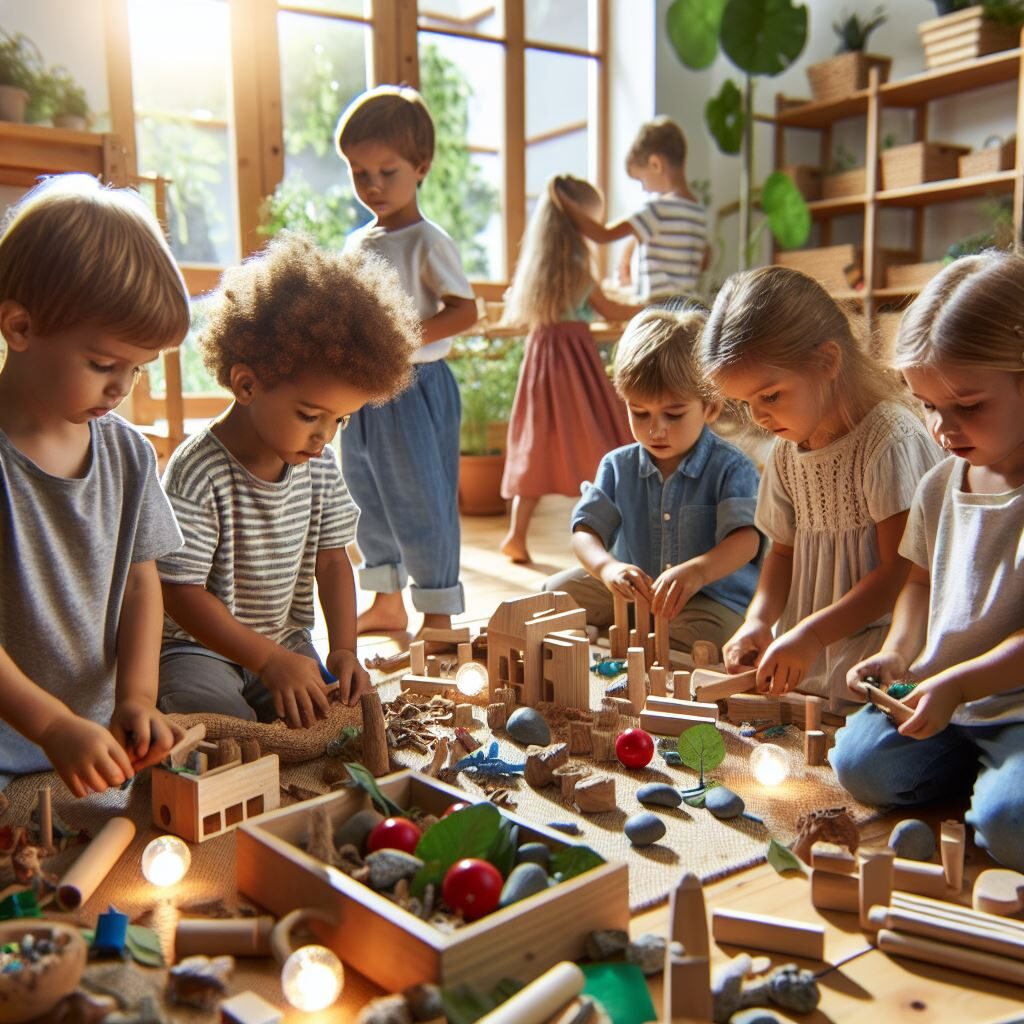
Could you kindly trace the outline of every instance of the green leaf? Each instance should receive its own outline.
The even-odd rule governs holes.
[[[728,57],[740,70],[752,75],[777,75],[788,68],[800,55],[807,40],[807,6],[795,6],[791,0],[729,0],[722,15],[721,32],[721,46]]]
[[[473,1024],[482,1017],[494,1010],[499,1002],[492,995],[483,993],[467,985],[460,985],[452,988],[443,988],[441,992],[442,1007],[449,1024]]]
[[[684,797],[684,801],[688,806],[696,808],[704,808],[706,799],[707,789],[705,788],[695,795],[688,797]]]
[[[484,858],[494,865],[501,873],[503,878],[507,878],[515,865],[517,846],[518,829],[511,820],[502,816],[498,831],[491,847]]]
[[[559,873],[564,881],[582,874],[607,862],[598,853],[586,846],[580,845],[562,847],[553,857],[551,863],[551,874]]]
[[[389,816],[403,816],[405,811],[381,791],[372,773],[364,766],[355,762],[345,762],[345,766],[353,782],[368,793],[381,812]]]
[[[708,101],[705,107],[705,117],[709,130],[721,151],[728,154],[738,154],[741,148],[744,120],[742,97],[740,90],[731,79],[726,79],[717,95]]]
[[[411,889],[414,895],[420,896],[428,884],[440,885],[448,869],[457,861],[463,858],[487,859],[490,852],[500,840],[503,818],[496,807],[488,802],[464,808],[438,821],[422,836],[416,848],[415,855],[424,861],[424,865],[413,879]]]
[[[725,759],[725,748],[723,739],[716,726],[708,722],[690,727],[681,734],[678,741],[678,750],[683,763],[688,767],[701,773],[713,770]]]
[[[666,13],[666,27],[669,39],[680,61],[686,66],[694,70],[701,70],[711,65],[717,55],[722,15],[726,0],[674,0]]]
[[[810,212],[804,199],[793,180],[786,173],[776,171],[767,177],[761,191],[761,204],[775,238],[784,249],[799,247],[805,243],[810,234],[812,224]]]
[[[143,926],[130,924],[127,931],[126,948],[136,962],[145,966],[156,967],[163,967],[165,962],[159,938],[154,930]]]
[[[779,843],[776,839],[772,838],[769,844],[766,856],[769,864],[781,875],[791,871],[795,871],[803,875],[804,871],[801,861],[791,850]]]

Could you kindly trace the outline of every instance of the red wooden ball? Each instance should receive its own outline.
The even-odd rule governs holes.
[[[622,765],[628,768],[642,768],[648,765],[653,758],[655,747],[652,737],[644,730],[637,728],[628,728],[617,737],[615,745],[616,756]]]

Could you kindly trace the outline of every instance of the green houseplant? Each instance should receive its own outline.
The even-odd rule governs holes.
[[[892,62],[890,57],[869,54],[864,51],[871,33],[887,20],[883,7],[877,7],[871,15],[862,19],[857,13],[850,14],[844,13],[832,26],[838,41],[836,54],[832,57],[809,66],[807,74],[814,99],[820,102],[828,102],[867,88],[871,68],[878,68],[880,82],[887,81]]]
[[[20,33],[11,35],[0,29],[0,120],[22,122],[30,112],[29,105],[38,90],[41,76],[41,57],[38,49],[31,39]]]
[[[91,114],[85,91],[65,67],[53,67],[47,75],[48,104],[51,118],[55,127],[84,131],[88,129]]]

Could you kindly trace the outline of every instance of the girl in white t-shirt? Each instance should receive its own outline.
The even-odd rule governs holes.
[[[1024,845],[1019,837],[1024,818],[1024,257],[995,251],[955,261],[933,280],[904,316],[894,361],[923,407],[932,434],[951,455],[920,480],[899,552],[913,564],[895,608],[892,624],[879,652],[852,667],[847,679],[856,692],[861,680],[874,677],[885,685],[902,680],[917,684],[902,700],[915,711],[900,727],[871,706],[856,714],[839,734],[831,759],[841,783],[862,801],[879,804],[910,804],[972,793],[966,820],[974,827],[976,842],[1003,863],[1024,871]]]
[[[899,398],[897,379],[879,368],[856,335],[848,317],[818,282],[796,271],[774,266],[732,275],[718,294],[701,340],[701,359],[711,381],[722,394],[747,406],[756,424],[777,436],[762,478],[755,524],[772,542],[744,622],[722,650],[729,672],[756,665],[758,687],[778,695],[795,689],[828,697],[835,711],[850,699],[844,680],[850,666],[878,647],[909,566],[897,551],[917,480],[942,457],[915,413]]]

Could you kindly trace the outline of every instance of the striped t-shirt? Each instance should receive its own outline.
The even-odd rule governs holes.
[[[321,549],[343,548],[354,538],[359,512],[346,487],[333,450],[327,445],[321,455],[304,464],[288,466],[282,481],[264,482],[247,471],[208,429],[189,439],[172,454],[162,481],[185,538],[184,547],[157,562],[161,579],[167,583],[203,586],[219,599],[240,623],[291,649],[309,639],[314,620],[313,597],[316,556]],[[168,617],[164,619],[164,642],[197,642]]]
[[[692,294],[697,287],[707,239],[706,214],[701,204],[670,194],[654,196],[628,220],[638,239],[638,257],[637,290],[640,298],[646,300],[682,294]]]

